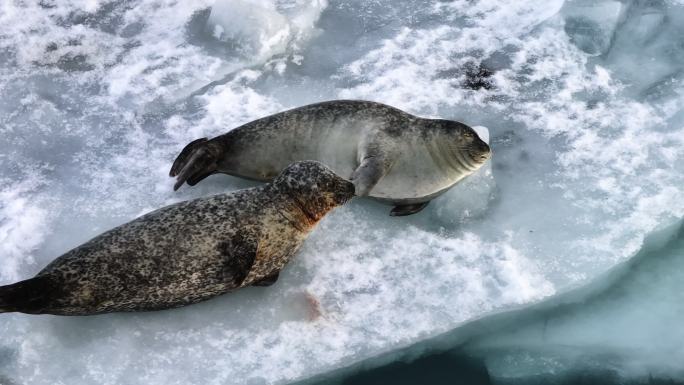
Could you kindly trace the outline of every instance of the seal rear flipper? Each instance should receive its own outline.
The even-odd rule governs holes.
[[[184,167],[197,146],[198,145],[207,141],[209,139],[205,138],[196,139],[185,146],[175,160],[173,164],[169,173],[169,176],[173,177],[177,176]]]
[[[252,286],[270,286],[274,284],[277,280],[279,277],[279,272],[270,275],[252,284]]]
[[[207,171],[204,173],[195,175],[187,180],[187,184],[191,186],[195,185],[207,177],[216,173],[216,171],[210,170],[211,171]]]
[[[223,152],[221,146],[212,141],[208,141],[205,137],[189,143],[181,152],[175,161],[169,175],[178,179],[174,185],[174,190],[178,189],[187,181],[189,185],[194,185],[206,177],[216,172],[218,168],[218,163]]]
[[[52,280],[46,276],[38,276],[33,278],[16,283],[0,287],[0,312],[20,312],[32,314],[36,314],[41,313],[49,307],[53,298],[57,295],[58,291],[56,286]]]
[[[416,203],[417,204],[398,205],[393,208],[390,213],[390,216],[405,216],[409,215],[414,214],[422,210],[428,205],[430,201],[426,201],[428,202]]]
[[[223,267],[221,272],[223,280],[231,283],[236,288],[240,287],[250,271],[256,258],[258,246],[258,242],[250,236],[248,232],[239,229],[233,236],[225,240],[219,244],[219,250],[223,257],[224,262]]]

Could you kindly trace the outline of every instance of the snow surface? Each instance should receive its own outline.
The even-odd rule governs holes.
[[[430,1],[221,0],[184,2],[168,0],[117,2],[88,0],[0,3],[0,284],[32,276],[54,258],[103,231],[163,205],[185,199],[245,187],[254,183],[219,175],[174,194],[167,170],[178,151],[193,138],[218,135],[240,124],[286,108],[333,98],[362,98],[388,103],[416,114],[453,119],[488,128],[494,155],[490,164],[412,217],[389,218],[387,205],[358,199],[326,218],[274,287],[251,288],[184,309],[144,314],[116,314],[82,318],[4,314],[0,318],[0,382],[23,384],[157,383],[174,384],[285,383],[337,368],[448,331],[483,315],[534,302],[582,284],[635,255],[648,234],[672,224],[684,214],[684,45],[684,4],[680,1]],[[308,320],[305,292],[319,298],[323,314],[318,320]]]

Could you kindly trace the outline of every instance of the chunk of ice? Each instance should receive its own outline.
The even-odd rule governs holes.
[[[256,1],[234,0],[219,0],[213,5],[207,23],[210,32],[215,38],[238,47],[242,54],[258,62],[285,52],[288,48],[293,49],[300,47],[305,41],[313,36],[316,21],[327,4],[327,0],[285,1],[261,0]]]
[[[566,3],[562,11],[565,19],[565,30],[572,42],[584,51],[590,54],[602,54],[608,51],[612,43],[614,32],[620,20],[623,9],[622,3],[617,1],[591,2],[574,1]]]

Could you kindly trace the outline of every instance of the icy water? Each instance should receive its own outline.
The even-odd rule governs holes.
[[[107,229],[168,203],[254,185],[220,174],[174,194],[167,172],[176,154],[189,140],[224,133],[237,125],[283,109],[328,99],[355,98],[384,102],[422,116],[454,119],[489,129],[493,161],[416,215],[390,219],[387,206],[360,198],[325,218],[274,287],[248,289],[187,308],[164,312],[73,318],[4,314],[0,315],[0,382],[12,384],[171,384],[292,383],[328,374],[346,376],[355,370],[427,351],[466,357],[458,366],[497,381],[536,378],[558,380],[590,361],[597,369],[632,382],[645,378],[683,378],[679,265],[678,226],[684,210],[684,2],[672,0],[632,1],[438,1],[210,0],[187,2],[169,0],[131,1],[66,0],[34,2],[4,1],[0,6],[0,281],[1,285],[31,276],[54,258]],[[663,274],[621,281],[612,275],[629,264]],[[318,297],[324,315],[315,321],[308,320],[305,293]],[[583,301],[552,311],[546,309],[585,285]],[[648,255],[645,239],[667,238]],[[490,325],[484,335],[477,325]]]

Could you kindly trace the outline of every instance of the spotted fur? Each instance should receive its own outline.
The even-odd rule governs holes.
[[[102,234],[56,259],[33,278],[16,284],[0,287],[0,311],[16,311],[35,314],[86,315],[110,312],[156,310],[188,305],[249,285],[269,284],[295,253],[314,226],[328,212],[353,197],[354,186],[318,162],[304,161],[291,164],[272,183],[259,187],[182,202],[162,208]]]

